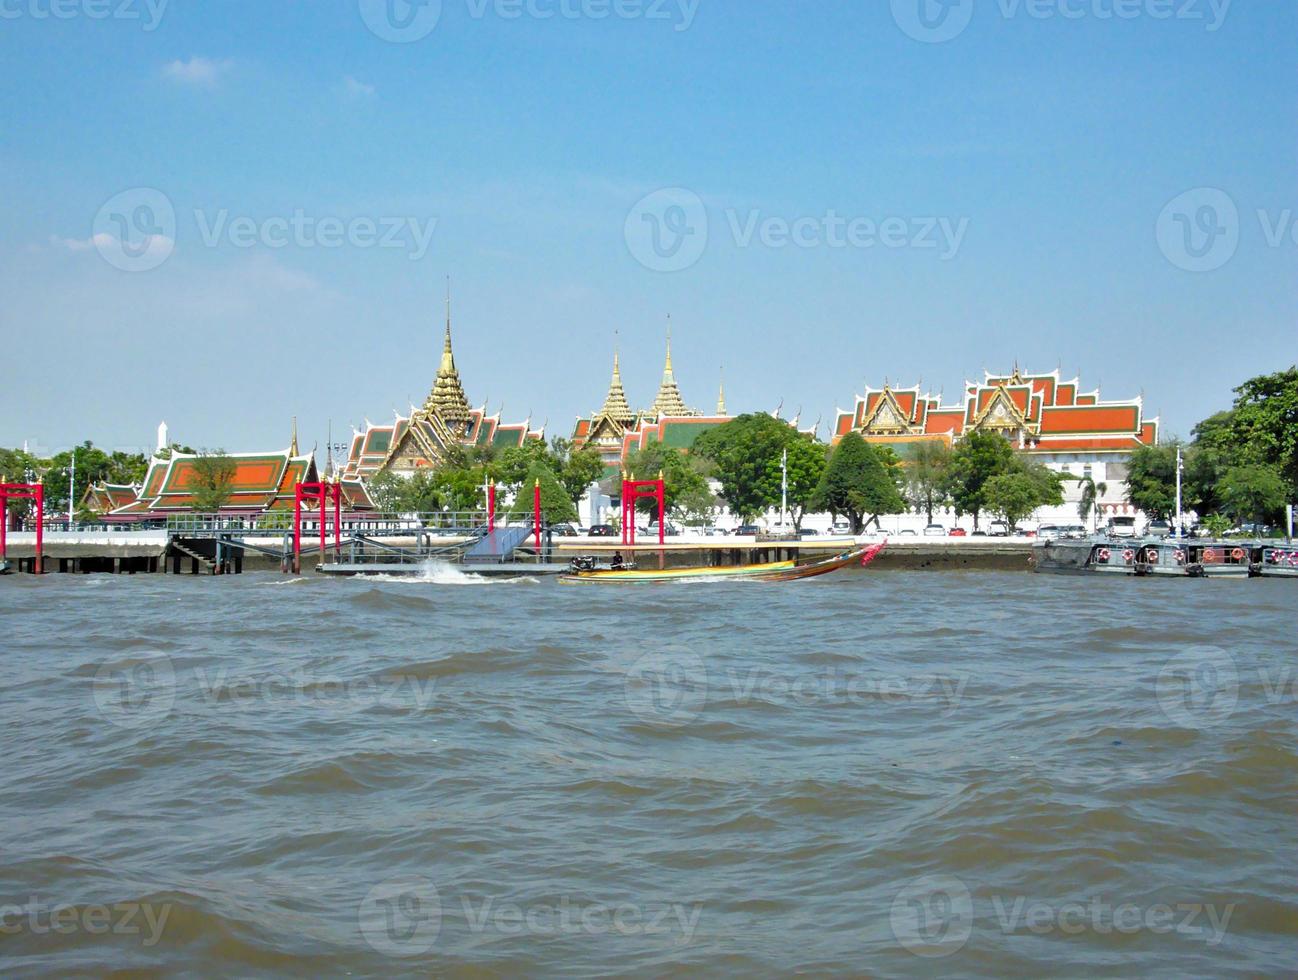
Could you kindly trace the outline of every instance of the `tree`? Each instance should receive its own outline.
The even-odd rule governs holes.
[[[925,512],[928,524],[932,524],[934,511],[946,505],[950,499],[948,476],[953,452],[944,441],[927,440],[917,444],[913,454],[906,464],[906,488],[908,501],[917,509]]]
[[[1126,482],[1127,501],[1151,517],[1161,519],[1170,519],[1175,509],[1176,461],[1177,443],[1156,446],[1141,446],[1134,450],[1129,458]]]
[[[1078,506],[1078,514],[1083,525],[1089,525],[1092,513],[1096,511],[1099,501],[1108,490],[1107,482],[1096,483],[1091,477],[1087,476],[1080,481],[1080,498]]]
[[[827,447],[799,434],[786,444],[787,458],[787,496],[790,512],[795,528],[800,531],[803,519],[815,503],[821,480],[827,465]]]
[[[984,485],[982,495],[987,508],[1002,518],[1011,529],[1042,506],[1063,504],[1062,476],[1042,465],[1017,456],[1009,469],[990,478]]]
[[[200,452],[193,461],[193,473],[191,491],[193,500],[192,509],[200,513],[216,513],[227,503],[232,493],[233,481],[237,471],[236,463],[222,450]]]
[[[900,513],[906,506],[899,490],[895,467],[888,465],[887,458],[855,432],[850,432],[842,438],[830,456],[816,494],[816,505],[834,514],[848,517],[854,534],[859,534],[867,522],[866,517],[877,523],[879,517],[886,514]]]
[[[511,518],[531,517],[534,509],[534,486],[540,480],[542,516],[545,523],[553,525],[577,520],[577,511],[566,490],[554,472],[542,463],[537,463],[527,472],[510,511]]]
[[[562,466],[556,461],[548,446],[541,439],[527,439],[522,446],[505,448],[496,454],[489,470],[499,483],[513,490],[522,489],[525,483],[529,492],[532,484],[527,479],[537,466],[545,467],[553,477]]]
[[[980,515],[986,504],[983,488],[990,478],[1010,470],[1014,457],[1014,449],[1006,438],[995,433],[973,432],[963,438],[951,454],[945,487],[958,515],[966,513],[973,515],[975,528],[979,525]]]
[[[407,480],[389,470],[384,470],[368,479],[365,484],[367,492],[379,511],[389,513],[399,513],[407,511],[406,502]]]
[[[1248,464],[1228,469],[1221,482],[1219,491],[1227,512],[1237,522],[1252,521],[1260,523],[1276,518],[1287,502],[1287,486],[1278,466],[1264,464]]]
[[[590,486],[598,481],[604,474],[606,466],[598,450],[593,446],[587,445],[575,450],[571,448],[571,444],[564,440],[555,440],[556,455],[560,456],[561,466],[559,476],[572,502],[576,504],[584,497]]]
[[[693,446],[692,455],[713,463],[723,497],[734,514],[746,521],[781,505],[781,462],[785,449],[789,451],[789,503],[798,524],[815,497],[824,466],[824,449],[787,423],[764,413],[755,413],[740,416],[699,436]]]
[[[1298,487],[1298,367],[1292,367],[1285,371],[1250,379],[1234,390],[1237,396],[1231,416],[1230,427],[1236,445],[1243,448],[1243,462],[1273,465],[1287,484],[1290,496]]]

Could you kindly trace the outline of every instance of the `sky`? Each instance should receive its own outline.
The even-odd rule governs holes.
[[[305,447],[346,440],[350,425],[385,421],[427,396],[440,358],[447,276],[451,280],[456,359],[470,400],[563,436],[603,402],[616,346],[630,402],[647,407],[661,378],[667,317],[671,316],[676,375],[688,403],[711,410],[722,365],[730,411],[775,410],[828,426],[867,384],[919,385],[950,400],[985,370],[1060,370],[1110,398],[1142,397],[1168,437],[1229,404],[1234,385],[1294,363],[1298,199],[1294,196],[1298,6],[1222,0],[882,0],[804,4],[728,0],[0,0],[0,443],[51,452],[86,439],[108,448],[151,447],[159,420],[180,443],[232,452],[283,448],[296,415]]]

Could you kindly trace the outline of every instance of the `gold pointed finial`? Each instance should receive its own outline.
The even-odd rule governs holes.
[[[716,413],[718,417],[726,417],[725,393],[724,384],[724,365],[719,370],[720,382]]]
[[[668,314],[667,321],[666,354],[665,372],[670,375],[673,369],[672,366],[671,340],[672,340],[671,329],[671,315]]]
[[[290,450],[290,456],[295,457],[299,455],[298,431],[297,420],[297,416],[292,416],[292,432]]]

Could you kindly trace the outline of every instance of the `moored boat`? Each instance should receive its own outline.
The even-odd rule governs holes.
[[[1203,575],[1203,567],[1189,560],[1189,554],[1184,542],[1173,539],[1159,539],[1146,542],[1138,546],[1134,573],[1139,576],[1189,576],[1198,577]]]
[[[1260,560],[1255,566],[1256,573],[1262,577],[1298,578],[1298,545],[1279,547],[1266,545],[1260,548]]]
[[[1190,540],[1185,543],[1190,560],[1202,566],[1203,574],[1208,577],[1233,578],[1249,578],[1252,562],[1252,548],[1238,542],[1201,541]]]
[[[829,557],[788,560],[746,565],[724,566],[697,566],[661,569],[601,568],[574,561],[573,569],[558,580],[565,584],[639,584],[707,580],[773,581],[778,582],[798,580],[828,574],[858,562],[864,566],[873,560],[885,547],[887,541],[865,548],[858,548]]]

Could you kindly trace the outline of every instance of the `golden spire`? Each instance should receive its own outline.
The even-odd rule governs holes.
[[[297,457],[299,453],[297,416],[292,416],[292,432],[290,450],[290,457]]]
[[[725,402],[724,377],[724,367],[720,367],[720,378],[719,389],[716,413],[717,417],[728,417],[727,414]]]
[[[613,372],[609,389],[602,409],[597,417],[605,417],[618,422],[630,422],[634,421],[635,416],[627,401],[620,372],[619,354],[615,348]]]
[[[659,416],[696,416],[698,413],[686,407],[674,376],[671,349],[671,321],[669,315],[668,320],[666,357],[664,373],[661,385],[650,411]]]
[[[424,411],[438,415],[451,429],[466,428],[472,423],[472,412],[456,369],[452,349],[451,326],[450,282],[447,278],[446,320],[443,353],[433,388],[424,405]]]

